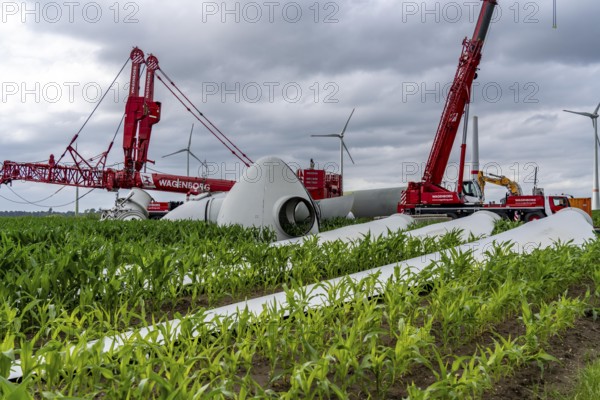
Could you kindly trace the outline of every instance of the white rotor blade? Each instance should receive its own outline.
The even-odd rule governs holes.
[[[195,155],[190,151],[189,150],[189,154],[203,165],[208,168],[207,164],[203,161],[201,160]]]
[[[183,149],[179,150],[175,152],[162,156],[162,158],[163,158],[173,155],[183,152],[188,151],[188,149]]]
[[[338,134],[326,134],[324,135],[311,135],[311,137],[336,137],[340,138],[341,136]]]
[[[188,144],[188,149],[187,147],[188,151],[191,147],[192,134],[194,126],[194,124],[192,124],[191,130],[190,132]]]
[[[600,102],[593,113],[597,115],[599,110],[600,110]]]
[[[579,112],[567,110],[563,110],[563,111],[571,113],[580,115],[585,116],[592,118],[594,118],[596,115],[590,113],[584,112]]]
[[[342,144],[344,149],[345,149],[353,164],[355,164],[355,163],[348,149],[343,140],[342,138]]]
[[[340,135],[342,137],[343,137],[348,125],[351,118],[355,110],[355,108],[354,107],[343,129]]]

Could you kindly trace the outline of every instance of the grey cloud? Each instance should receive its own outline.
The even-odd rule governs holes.
[[[186,1],[175,3],[138,1],[137,23],[123,24],[123,8],[116,24],[109,4],[103,5],[103,19],[94,24],[79,20],[74,23],[26,23],[25,28],[38,34],[42,45],[60,45],[60,39],[76,38],[90,46],[76,57],[82,68],[102,66],[102,71],[118,70],[134,44],[158,56],[162,67],[205,113],[253,159],[273,153],[303,166],[312,157],[321,162],[338,162],[338,143],[334,140],[309,138],[309,134],[339,132],[352,107],[357,108],[345,139],[357,164],[347,164],[347,180],[393,184],[402,182],[406,163],[425,163],[445,103],[439,89],[453,80],[463,38],[472,34],[474,23],[465,16],[454,22],[448,15],[427,15],[402,13],[411,3],[421,7],[424,2],[360,1],[337,2],[336,23],[323,23],[325,3],[320,3],[320,23],[315,23],[308,4],[302,3],[304,17],[295,24],[279,19],[272,23],[263,18],[259,23],[221,21],[220,15],[202,17],[202,2]],[[576,2],[558,2],[558,29],[552,29],[552,11],[548,2],[540,3],[534,16],[539,22],[528,24],[523,21],[533,9],[521,1],[518,23],[510,4],[501,1],[503,16],[494,24],[485,48],[470,115],[480,115],[481,161],[504,164],[505,171],[514,163],[536,162],[546,183],[578,183],[576,195],[588,195],[591,178],[591,125],[586,121],[564,115],[562,108],[591,109],[600,101],[600,89],[597,78],[600,62],[595,41],[600,35],[595,19],[600,7],[599,3],[587,0]],[[26,161],[46,159],[50,151],[61,152],[94,105],[77,101],[69,112],[44,111],[31,120],[22,112],[0,114],[4,132],[26,131],[32,140],[20,141],[6,133],[1,138],[0,158]],[[234,164],[237,160],[175,101],[158,81],[155,97],[163,102],[163,118],[153,131],[150,155],[157,163],[150,168],[173,173],[184,173],[186,157],[162,159],[162,155],[184,147],[191,123],[197,122],[192,147],[199,158],[218,163]],[[103,105],[80,140],[79,146],[93,155],[106,149],[124,109],[123,98]],[[304,95],[297,103],[283,97],[281,87],[292,83],[300,86]],[[241,92],[246,85],[255,83],[263,90],[261,99],[255,103]],[[121,134],[118,135],[109,162],[122,162]],[[326,83],[336,84],[335,102],[325,103]],[[114,194],[97,194],[97,206],[110,207]],[[268,98],[266,82],[279,83],[272,101]],[[451,2],[427,2],[427,8],[444,10]],[[56,190],[36,184],[30,195]],[[207,96],[206,88],[216,83],[220,92]],[[237,91],[239,102],[232,93],[222,98],[221,88]],[[29,193],[29,184],[15,184],[14,189]],[[311,87],[316,83],[320,95],[316,102]],[[127,68],[119,83],[124,86],[129,75]],[[457,144],[450,160],[458,161]],[[14,207],[2,199],[5,210]],[[494,98],[498,87],[503,94]],[[95,203],[90,194],[85,201]],[[2,62],[11,65],[10,57]]]

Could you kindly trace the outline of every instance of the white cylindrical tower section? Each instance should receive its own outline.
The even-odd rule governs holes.
[[[472,147],[472,165],[471,172],[472,180],[476,183],[479,170],[479,155],[478,132],[478,117],[473,115],[473,124]]]
[[[597,118],[592,118],[594,129],[594,164],[593,179],[592,202],[592,210],[600,210],[600,199],[599,184],[598,167],[599,167],[598,160],[598,137],[597,126],[598,123]]]

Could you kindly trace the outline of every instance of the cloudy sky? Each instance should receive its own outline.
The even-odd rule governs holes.
[[[346,190],[398,186],[420,178],[438,124],[448,87],[454,76],[463,38],[472,34],[481,1],[374,1],[352,0],[294,2],[130,1],[104,2],[2,2],[1,48],[0,160],[46,161],[51,153],[60,156],[119,71],[134,45],[158,57],[161,67],[195,103],[200,109],[252,159],[275,154],[294,166],[307,167],[311,157],[320,166],[336,168],[339,160],[339,142],[331,138],[310,138],[310,134],[339,133],[352,109],[356,108],[345,138],[356,164],[345,163]],[[538,166],[540,184],[549,193],[567,193],[582,197],[591,195],[593,163],[593,130],[589,119],[565,113],[561,109],[592,111],[600,100],[600,2],[591,0],[501,1],[483,53],[470,114],[479,116],[481,165],[490,173],[500,173],[520,182],[527,192],[532,188],[534,167]],[[184,175],[186,165],[185,156],[161,157],[186,146],[193,118],[158,81],[155,98],[163,103],[161,122],[154,129],[148,157],[156,161],[153,170]],[[107,149],[123,114],[129,76],[129,64],[81,134],[77,148],[88,157]],[[14,182],[12,188],[0,187],[0,210],[72,210],[75,195],[75,189],[43,184]],[[196,122],[191,150],[210,164],[213,178],[234,178],[242,169],[237,159]],[[81,208],[111,208],[115,194],[97,189],[81,200]],[[109,157],[109,164],[123,162],[121,130]],[[456,178],[457,151],[453,153],[447,175],[449,182]],[[503,188],[489,188],[488,200],[503,195]],[[180,199],[178,194],[152,193],[156,199]],[[195,161],[189,169],[198,175],[200,165]]]

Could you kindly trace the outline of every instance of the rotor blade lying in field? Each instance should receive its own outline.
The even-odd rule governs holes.
[[[338,240],[345,242],[355,242],[361,240],[368,234],[374,239],[387,236],[391,232],[395,232],[402,229],[406,229],[410,224],[414,222],[413,218],[404,214],[395,214],[388,217],[361,224],[347,226],[326,232],[290,239],[278,241],[273,243],[274,246],[279,246],[291,244],[301,244],[317,236],[319,244],[331,242]],[[414,237],[430,237],[442,235],[455,230],[460,230],[462,239],[467,240],[470,235],[477,237],[484,235],[489,235],[493,230],[495,221],[499,219],[499,216],[489,211],[480,211],[467,217],[430,225],[417,229],[407,231],[406,234]]]
[[[528,223],[514,229],[453,248],[403,261],[306,286],[298,290],[311,295],[307,307],[314,308],[328,306],[327,293],[324,287],[330,287],[344,279],[350,279],[355,282],[372,275],[378,274],[378,281],[382,283],[381,288],[386,281],[394,276],[394,270],[398,267],[402,270],[409,270],[413,272],[419,272],[431,264],[442,259],[442,255],[452,252],[472,252],[472,256],[475,261],[485,261],[488,251],[493,249],[496,244],[507,243],[513,243],[511,250],[518,254],[527,254],[538,248],[543,249],[551,246],[558,242],[569,242],[578,247],[595,237],[590,218],[586,213],[578,209],[567,208],[549,217]],[[259,315],[267,307],[271,307],[276,304],[278,308],[286,308],[288,293],[282,292],[213,309],[207,311],[205,322],[211,321],[215,316],[231,316],[243,311]]]
[[[290,307],[288,299],[299,298],[303,293],[308,299],[301,305],[313,309],[317,309],[331,305],[327,289],[340,283],[350,281],[357,282],[376,274],[379,285],[374,290],[374,295],[380,294],[386,282],[398,272],[406,271],[419,272],[431,264],[441,260],[443,256],[458,252],[470,252],[474,261],[484,261],[494,245],[509,242],[513,244],[511,251],[520,254],[528,253],[537,248],[547,248],[558,242],[569,242],[575,246],[580,246],[595,237],[589,216],[580,210],[568,208],[546,218],[528,223],[512,230],[453,248],[404,261],[341,277],[306,286],[294,293],[282,292],[253,299],[205,311],[202,315],[204,324],[219,329],[214,321],[230,316],[233,322],[239,313],[248,313],[258,316],[266,309],[272,308],[285,309]],[[183,320],[176,319],[170,321],[123,333],[96,341],[90,341],[84,346],[73,346],[62,350],[74,357],[73,353],[82,349],[95,347],[96,351],[113,353],[126,344],[143,338],[159,345],[176,340],[180,333]],[[16,360],[11,366],[9,380],[22,378],[20,362]],[[41,365],[45,364],[44,357],[40,355],[35,364]],[[345,292],[345,298],[351,299],[353,294],[351,289]],[[168,331],[168,337],[163,336]]]

